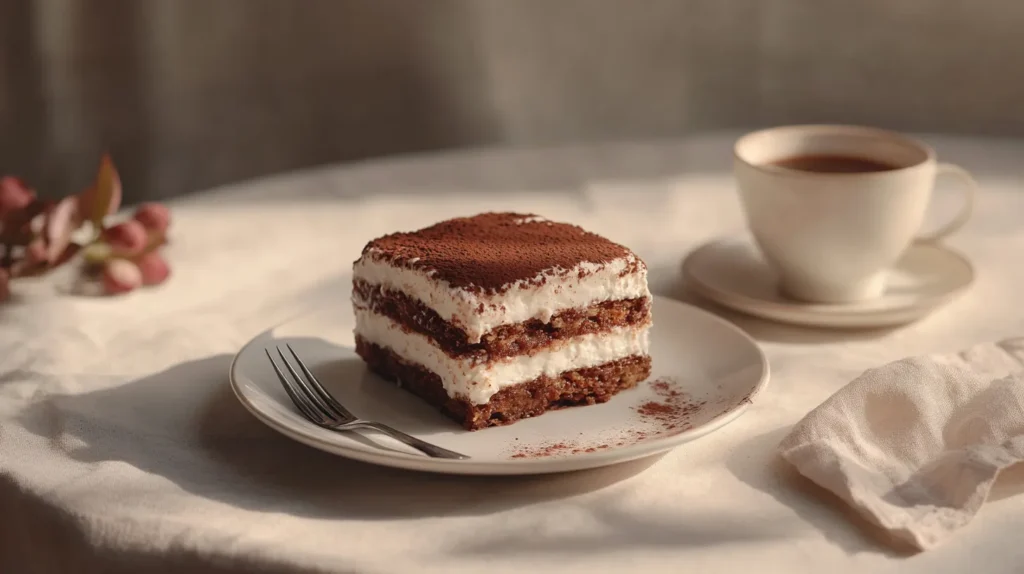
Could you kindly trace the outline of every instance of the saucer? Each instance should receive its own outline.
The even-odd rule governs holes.
[[[777,276],[768,266],[751,238],[744,236],[717,239],[701,246],[690,253],[683,263],[683,276],[688,289],[711,301],[740,312],[770,320],[808,326],[839,328],[875,328],[902,325],[924,317],[965,291],[974,281],[974,269],[966,258],[942,245],[927,243],[914,243],[905,253],[890,272],[885,293],[880,297],[866,301],[846,304],[815,304],[803,303],[782,297],[777,288]]]

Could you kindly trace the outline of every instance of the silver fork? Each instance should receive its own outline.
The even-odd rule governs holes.
[[[469,457],[423,441],[384,424],[358,418],[335,400],[323,387],[290,346],[285,344],[302,374],[301,376],[278,346],[276,350],[291,377],[288,377],[275,360],[269,349],[265,351],[283,387],[300,412],[309,420],[320,427],[339,432],[351,431],[361,429],[372,429],[383,433],[434,458],[457,459],[468,459]]]

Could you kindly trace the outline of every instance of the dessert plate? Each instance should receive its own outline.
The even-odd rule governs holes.
[[[510,425],[469,432],[411,394],[369,372],[354,350],[352,310],[346,303],[301,317],[262,333],[239,350],[230,369],[231,386],[243,406],[268,426],[299,442],[352,459],[398,468],[456,474],[515,475],[570,471],[610,465],[660,453],[714,431],[740,416],[764,388],[770,375],[767,360],[757,344],[739,328],[700,309],[670,299],[654,297],[651,337],[652,376],[635,388],[619,394],[606,403],[554,411]],[[357,416],[385,423],[427,441],[470,456],[468,460],[431,459],[387,437],[369,433],[334,433],[311,424],[298,413],[279,383],[263,349],[288,342],[332,394]]]
[[[973,266],[961,255],[941,245],[932,243],[914,243],[891,270],[886,291],[880,298],[849,304],[805,304],[785,298],[778,292],[776,275],[768,266],[750,237],[742,236],[714,240],[699,247],[688,255],[683,264],[684,281],[690,290],[711,301],[747,314],[771,320],[808,326],[839,328],[867,328],[890,327],[908,323],[924,317],[965,291],[974,282]]]

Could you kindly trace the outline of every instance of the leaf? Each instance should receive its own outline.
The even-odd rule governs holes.
[[[52,265],[67,248],[71,241],[72,233],[82,224],[82,218],[79,208],[79,198],[75,196],[68,196],[57,202],[46,214],[43,232],[43,237],[46,243],[46,261]]]
[[[104,217],[117,211],[120,206],[122,195],[122,189],[119,175],[109,154],[104,154],[99,166],[95,181],[92,186],[80,194],[79,198],[82,212],[85,219],[93,223],[96,229],[101,229]]]

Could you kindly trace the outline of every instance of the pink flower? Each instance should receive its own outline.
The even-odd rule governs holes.
[[[71,244],[71,237],[74,232],[82,223],[77,196],[70,196],[62,199],[46,212],[44,228],[44,235],[47,247],[46,261],[51,264],[58,260]]]
[[[3,216],[10,212],[23,209],[31,203],[35,197],[35,193],[25,185],[23,181],[18,178],[11,176],[0,177],[0,216]]]
[[[145,227],[139,222],[135,220],[128,220],[113,226],[103,231],[103,238],[113,251],[119,255],[134,255],[142,252],[147,243],[147,233]]]
[[[170,225],[170,211],[168,207],[162,204],[156,203],[146,203],[141,205],[137,208],[133,217],[143,225],[149,232],[155,232],[164,233]]]
[[[113,259],[106,262],[104,266],[102,275],[104,291],[110,295],[126,293],[142,285],[142,273],[138,266],[132,262],[124,259]]]
[[[154,251],[141,256],[136,262],[141,272],[143,285],[150,286],[162,283],[170,276],[170,269],[168,263],[158,252]]]

